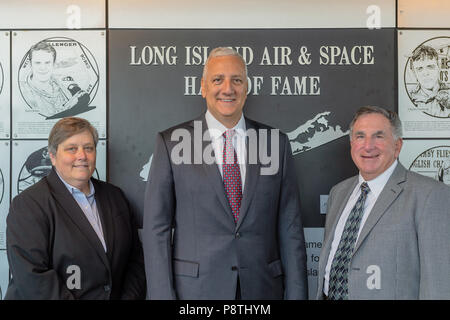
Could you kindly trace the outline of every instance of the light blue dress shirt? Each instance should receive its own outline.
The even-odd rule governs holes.
[[[106,244],[104,238],[102,226],[99,214],[96,203],[95,196],[95,190],[93,184],[89,179],[90,194],[86,195],[81,191],[75,187],[72,186],[62,179],[58,172],[57,174],[69,191],[80,207],[83,212],[96,233],[104,248],[105,252],[107,251]]]

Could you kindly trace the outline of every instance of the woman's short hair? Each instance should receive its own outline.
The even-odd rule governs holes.
[[[90,132],[93,138],[95,146],[97,146],[98,140],[98,133],[96,129],[90,124],[90,122],[84,119],[76,117],[66,117],[56,122],[51,131],[49,135],[48,142],[48,151],[54,155],[56,155],[57,149],[59,145],[67,139],[75,135],[86,131]]]

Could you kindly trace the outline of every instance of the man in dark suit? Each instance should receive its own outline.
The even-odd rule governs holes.
[[[128,201],[120,189],[110,184],[91,178],[92,174],[95,169],[98,134],[88,121],[80,118],[64,118],[56,123],[49,136],[49,152],[53,167],[49,175],[14,198],[7,219],[7,255],[12,276],[5,299],[141,299],[145,297],[145,278],[142,251]]]
[[[331,189],[328,202],[324,243],[319,262],[319,279],[317,298],[338,300],[347,299],[450,299],[450,251],[448,247],[450,242],[450,188],[442,183],[407,170],[397,161],[402,145],[402,125],[396,113],[377,107],[363,107],[357,112],[350,125],[351,156],[360,174],[338,184]]]
[[[303,231],[299,209],[299,199],[296,179],[289,141],[286,136],[278,131],[244,117],[242,112],[247,94],[247,74],[245,62],[237,52],[228,48],[216,48],[210,54],[205,64],[201,85],[202,95],[206,100],[207,112],[198,118],[179,125],[158,134],[145,197],[143,241],[149,299],[307,299],[306,258]],[[272,156],[270,164],[258,157],[264,149]]]

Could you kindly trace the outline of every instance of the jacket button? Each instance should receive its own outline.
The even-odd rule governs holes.
[[[104,291],[106,292],[110,291],[110,286],[109,285],[105,285],[104,287]]]
[[[232,265],[231,270],[234,271],[238,270],[238,267],[237,266],[233,266]]]
[[[240,233],[236,233],[235,236],[235,238],[239,239],[241,236],[241,234]]]

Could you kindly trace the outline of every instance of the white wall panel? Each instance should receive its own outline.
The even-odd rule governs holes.
[[[375,5],[379,8],[381,27],[395,27],[395,0],[322,0],[318,1],[306,0],[280,0],[276,1],[260,0],[229,0],[225,2],[201,0],[186,1],[182,0],[130,0],[126,1],[120,0],[109,0],[109,27],[116,28],[256,28],[364,28],[373,11],[366,12],[368,7]]]
[[[398,0],[398,27],[403,28],[450,28],[450,22],[449,18],[450,10],[450,0]]]
[[[105,28],[105,0],[0,0],[0,29],[17,29],[66,28],[70,28],[79,20],[79,28]]]

